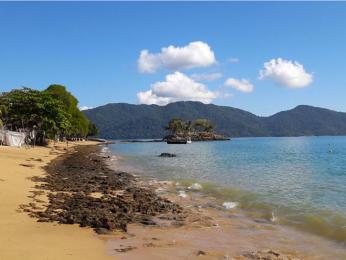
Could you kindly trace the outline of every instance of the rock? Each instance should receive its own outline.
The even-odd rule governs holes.
[[[184,191],[179,191],[178,194],[178,196],[182,198],[186,198],[187,196],[186,192]]]
[[[249,252],[242,255],[242,257],[245,257],[245,259],[250,260],[299,260],[299,259],[289,255],[283,254],[283,253],[271,250],[260,250],[262,251],[253,252]]]
[[[94,229],[97,234],[99,234],[106,235],[111,233],[111,231],[107,229],[103,228],[96,228]]]
[[[202,190],[202,188],[203,188],[201,184],[197,183],[195,183],[188,187],[189,190],[196,190],[194,191]]]
[[[58,157],[45,167],[47,175],[43,177],[34,177],[31,179],[37,183],[36,188],[39,189],[34,195],[43,193],[43,189],[47,191],[49,203],[45,208],[39,208],[33,202],[22,209],[40,221],[57,222],[63,224],[78,224],[82,227],[91,227],[98,233],[102,234],[111,232],[113,230],[119,230],[126,231],[128,223],[141,223],[145,225],[157,225],[152,219],[153,216],[162,215],[184,216],[184,210],[179,205],[157,195],[152,187],[144,186],[139,186],[138,182],[134,176],[128,173],[124,172],[115,171],[107,167],[105,158],[97,154],[97,149],[93,146],[87,146],[83,147],[78,147],[74,153],[63,155]]]
[[[205,252],[201,250],[200,250],[197,252],[197,256],[206,255],[206,252]]]
[[[238,205],[238,203],[236,202],[224,202],[222,205],[226,210],[233,209],[237,207]]]
[[[158,156],[161,157],[168,157],[166,158],[176,157],[176,154],[168,153],[162,153]]]

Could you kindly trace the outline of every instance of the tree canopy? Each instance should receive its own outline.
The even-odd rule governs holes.
[[[4,93],[0,94],[0,122],[9,129],[14,130],[30,130],[35,129],[43,134],[45,138],[53,138],[57,135],[65,137],[86,137],[89,133],[89,128],[93,134],[97,134],[96,126],[90,122],[82,112],[78,108],[78,101],[71,93],[66,90],[66,87],[59,85],[51,85],[45,91],[40,91],[28,88],[17,89]]]
[[[169,130],[172,134],[177,135],[182,135],[187,136],[192,132],[213,132],[214,127],[210,121],[205,119],[196,119],[195,121],[191,121],[189,120],[185,121],[179,118],[174,118],[169,121],[167,127],[166,125],[165,130]]]

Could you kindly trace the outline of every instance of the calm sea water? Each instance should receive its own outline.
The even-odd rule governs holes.
[[[295,137],[293,138],[238,138],[222,142],[197,142],[187,145],[168,145],[164,143],[134,143],[109,145],[110,149],[115,153],[121,156],[118,166],[123,169],[150,175],[156,178],[166,180],[189,180],[202,183],[206,192],[225,200],[240,202],[240,207],[259,214],[271,216],[273,212],[281,223],[290,225],[346,243],[346,137]],[[158,155],[164,152],[174,153],[178,156],[174,158],[159,158]]]

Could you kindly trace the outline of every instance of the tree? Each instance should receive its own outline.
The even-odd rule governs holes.
[[[89,125],[88,136],[97,136],[98,134],[98,130],[95,124],[94,124],[90,122]]]
[[[199,119],[195,120],[193,124],[193,128],[198,131],[210,132],[214,132],[213,131],[214,128],[212,124],[209,120],[205,119]]]
[[[183,132],[185,127],[185,123],[182,119],[176,118],[174,118],[170,120],[168,124],[165,128],[167,130],[171,131],[171,133],[175,135]]]
[[[67,91],[65,86],[61,85],[54,84],[49,86],[44,92],[61,101],[64,105],[65,111],[71,115],[71,127],[69,135],[75,137],[85,137],[88,135],[90,122],[83,113],[79,110],[78,105],[78,101],[71,93]]]
[[[5,117],[6,113],[6,107],[4,105],[0,105],[0,126],[1,128],[4,124],[4,120],[3,118]]]
[[[3,118],[9,128],[13,130],[23,129],[27,130],[31,130],[35,128],[40,131],[43,137],[54,138],[55,135],[61,133],[67,133],[71,127],[71,116],[65,111],[64,104],[59,100],[54,98],[47,93],[27,88],[17,89],[11,91],[0,96],[0,106],[5,108],[6,112]]]
[[[22,129],[26,131],[30,131],[36,129],[39,134],[42,145],[46,137],[52,139],[57,136],[64,137],[85,137],[90,134],[97,135],[97,129],[78,108],[78,100],[61,85],[50,85],[46,90],[42,91],[35,90],[28,88],[16,89],[0,95],[0,125],[5,124],[7,128],[14,130],[18,130]]]

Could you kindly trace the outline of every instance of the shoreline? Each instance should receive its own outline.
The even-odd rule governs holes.
[[[42,231],[36,234],[36,229],[31,233],[40,239],[24,245],[26,250],[20,250],[9,243],[2,249],[0,244],[0,259],[20,259],[20,254],[29,249],[31,256],[27,259],[58,259],[62,257],[73,259],[180,259],[185,257],[207,259],[258,259],[258,257],[272,257],[268,259],[345,259],[346,253],[344,249],[325,239],[266,221],[249,218],[243,211],[237,208],[226,210],[214,198],[198,190],[194,191],[170,181],[158,181],[111,169],[112,155],[92,142],[92,146],[75,146],[67,151],[62,148],[35,148],[41,151],[39,156],[22,149],[15,150],[24,154],[25,166],[21,166],[23,160],[18,162],[18,170],[31,170],[35,173],[25,177],[39,177],[32,180],[25,179],[27,183],[26,196],[30,195],[30,187],[36,184],[36,195],[24,199],[23,196],[17,199],[18,206],[23,205],[22,210],[10,225],[11,229],[17,229],[18,219],[23,219]],[[120,206],[127,208],[128,218],[108,216],[108,220],[115,225],[97,226],[90,222],[82,222],[78,217],[82,208],[89,209],[82,214],[98,218],[93,211],[104,214],[96,208],[90,207],[90,203],[100,203],[105,198],[113,200],[120,195],[122,199]],[[74,193],[78,194],[78,204],[82,202],[82,207],[75,211],[69,206],[64,214],[60,214],[62,204],[58,201],[69,199]],[[88,178],[100,175],[100,168],[107,181],[104,185],[83,185],[89,182],[80,174],[84,173],[91,174]],[[144,211],[139,210],[142,206],[132,200],[126,201],[129,196],[133,196],[133,190],[137,191],[136,195],[144,206]],[[77,174],[72,185],[59,181],[69,177],[66,173]],[[22,243],[29,242],[23,237],[22,228],[18,227],[16,238],[20,237]],[[125,197],[119,191],[124,189],[123,185],[132,187]],[[45,191],[54,194],[45,199],[37,191]],[[52,235],[59,246],[49,244]],[[56,222],[71,224],[71,218],[74,225],[60,225]],[[126,221],[118,227],[119,219]],[[0,163],[4,158],[0,149]],[[115,190],[105,188],[110,186],[115,187]],[[79,246],[84,246],[83,250],[78,251]],[[119,178],[121,183],[112,182]],[[56,213],[51,215],[47,208]],[[56,196],[62,190],[64,195]],[[182,190],[186,196],[179,196]],[[74,206],[75,200],[68,200]],[[46,181],[50,174],[53,179]],[[64,161],[65,167],[58,163]],[[0,189],[4,182],[0,180]],[[44,167],[45,172],[37,167]],[[84,203],[86,198],[92,199]],[[87,227],[80,228],[76,224]],[[5,238],[0,236],[0,242]],[[110,177],[114,173],[116,178]],[[166,209],[160,211],[161,206]],[[55,171],[60,173],[54,176]],[[67,204],[63,204],[65,210]],[[161,205],[158,209],[155,205]],[[34,165],[32,170],[30,164]],[[40,244],[39,248],[34,246]],[[28,214],[35,218],[30,218]],[[14,157],[18,156],[15,152]]]
[[[253,208],[251,213],[246,209],[236,207],[227,211],[222,205],[220,198],[216,198],[212,192],[199,191],[195,191],[187,189],[188,183],[176,185],[179,180],[163,180],[157,181],[151,176],[143,173],[138,175],[143,181],[147,186],[151,178],[155,184],[153,186],[159,195],[166,197],[173,201],[186,207],[193,208],[198,212],[202,212],[204,216],[210,217],[226,227],[221,233],[217,232],[219,236],[223,237],[215,247],[223,248],[225,253],[228,247],[232,248],[231,253],[232,257],[236,257],[254,251],[260,251],[266,248],[270,248],[303,259],[346,259],[346,250],[343,244],[319,235],[301,230],[291,226],[277,223],[277,220],[270,220],[276,216],[264,217],[263,212],[256,212]],[[130,231],[142,237],[142,246],[136,239],[130,238],[136,246],[129,244],[137,249],[125,254],[123,259],[134,259],[147,251],[146,244],[149,236],[145,236],[146,231],[134,224]],[[202,241],[201,237],[207,238],[213,235],[213,231],[199,233],[192,230],[188,225],[183,227],[185,234],[183,235]],[[183,242],[190,246],[190,250],[186,250],[185,253],[190,253],[189,257],[197,256],[191,251],[198,252],[199,246],[189,241]],[[169,233],[181,233],[179,229],[167,231],[155,230],[155,228],[151,228],[156,234],[168,233],[166,241],[169,245]],[[160,257],[167,257],[167,253],[168,249],[162,250],[150,245],[156,249],[150,252],[154,255],[158,255],[160,251],[167,251]],[[212,246],[209,257],[222,260],[221,251],[216,258],[215,251]],[[124,243],[123,241],[117,242],[110,240],[109,245],[120,247]],[[188,199],[179,196],[182,191],[187,195]],[[227,236],[227,232],[234,232],[236,236]],[[241,243],[231,242],[232,239],[239,240],[243,240]],[[205,246],[208,248],[207,239],[202,247]],[[176,238],[180,234],[170,235]],[[162,244],[156,247],[162,247]],[[172,257],[168,259],[176,259]]]
[[[0,166],[1,164],[0,179],[0,259],[26,259],[30,260],[43,259],[111,259],[104,248],[104,242],[89,229],[82,229],[76,225],[59,225],[56,223],[39,223],[36,219],[30,218],[26,212],[21,207],[22,204],[34,203],[34,195],[38,190],[34,187],[35,183],[31,181],[31,177],[42,177],[46,174],[43,168],[58,156],[70,153],[76,146],[96,143],[92,142],[77,142],[75,143],[70,143],[68,150],[64,150],[66,144],[60,143],[46,147],[24,148],[19,148],[0,146]],[[44,195],[37,198],[45,204],[47,199]]]

